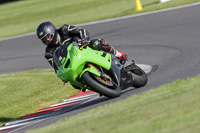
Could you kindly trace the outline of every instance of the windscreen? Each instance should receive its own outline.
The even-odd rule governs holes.
[[[67,48],[69,45],[70,44],[65,44],[61,46],[56,49],[53,55],[53,59],[56,64],[58,68],[63,65],[64,62],[62,60],[66,58],[68,53]]]

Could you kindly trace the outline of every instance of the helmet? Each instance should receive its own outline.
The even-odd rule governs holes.
[[[57,45],[60,39],[59,35],[58,37],[58,32],[56,26],[52,23],[49,21],[48,21],[41,23],[38,27],[36,33],[38,37],[41,41],[44,44],[52,47]]]

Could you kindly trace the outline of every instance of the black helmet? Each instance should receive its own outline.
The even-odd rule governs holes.
[[[49,21],[48,21],[41,23],[38,27],[36,33],[38,37],[42,42],[44,44],[50,46],[55,46],[57,45],[60,38],[59,38],[57,29],[55,25]]]

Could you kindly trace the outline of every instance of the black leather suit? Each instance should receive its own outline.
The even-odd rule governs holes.
[[[53,68],[54,68],[56,72],[57,68],[57,67],[53,61],[53,54],[56,49],[61,45],[62,45],[67,42],[69,42],[73,40],[73,37],[77,37],[81,39],[85,39],[90,40],[89,33],[86,29],[70,25],[68,25],[64,24],[63,26],[57,29],[60,36],[60,43],[58,44],[56,44],[50,47],[51,46],[47,46],[45,50],[45,57]],[[116,50],[112,47],[103,39],[93,39],[92,41],[91,39],[89,46],[94,49],[97,50],[101,50],[106,52],[111,53],[115,55]]]

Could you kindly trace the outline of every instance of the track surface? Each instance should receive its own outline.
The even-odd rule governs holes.
[[[140,64],[147,64],[153,66],[157,65],[158,69],[149,75],[149,80],[148,85],[138,90],[134,90],[124,93],[120,98],[105,100],[98,102],[96,101],[89,106],[78,109],[74,111],[51,117],[43,121],[24,128],[20,130],[16,131],[16,133],[21,133],[31,129],[45,126],[54,123],[58,120],[74,115],[102,105],[111,103],[128,97],[157,87],[164,84],[172,82],[173,80],[185,78],[194,76],[200,73],[200,51],[200,4],[197,5],[163,12],[162,12],[134,17],[96,24],[81,26],[88,29],[92,36],[92,38],[103,38],[109,42],[113,46],[120,51],[128,52],[129,59],[133,59]],[[29,36],[6,40],[1,40],[0,43],[1,48],[0,51],[0,74],[24,71],[36,68],[43,69],[51,68],[48,63],[43,57],[45,47],[41,45],[40,41],[36,39],[36,35],[31,35]]]

